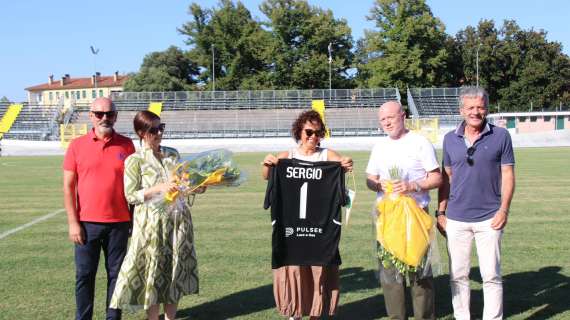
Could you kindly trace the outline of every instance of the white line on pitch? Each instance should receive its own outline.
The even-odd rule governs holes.
[[[55,211],[44,216],[38,218],[30,222],[13,229],[8,231],[1,234],[0,235],[0,240],[12,234],[22,230],[35,224],[50,218],[60,213],[65,211],[65,209],[60,209]]]

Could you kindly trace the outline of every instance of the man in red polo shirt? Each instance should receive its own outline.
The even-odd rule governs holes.
[[[130,217],[128,205],[124,196],[123,183],[124,160],[135,151],[132,140],[115,132],[113,126],[117,118],[116,107],[109,98],[98,98],[92,103],[89,114],[93,129],[87,134],[72,141],[68,149],[63,162],[64,177],[63,182],[64,202],[67,213],[70,240],[75,243],[76,287],[76,319],[92,319],[96,275],[101,249],[103,249],[107,274],[107,307],[113,293],[116,281],[127,247]],[[107,308],[107,319],[121,319],[121,311]]]

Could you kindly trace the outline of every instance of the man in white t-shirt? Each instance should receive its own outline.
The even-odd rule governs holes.
[[[408,130],[405,126],[405,113],[399,101],[388,101],[381,106],[378,114],[381,127],[388,136],[380,138],[372,150],[366,171],[367,175],[367,187],[373,191],[377,192],[377,198],[381,199],[387,186],[386,181],[395,178],[390,176],[390,170],[395,167],[399,169],[401,179],[393,183],[393,192],[402,194],[407,193],[415,199],[420,207],[427,209],[430,199],[428,190],[440,187],[441,181],[441,174],[433,146],[426,138]],[[387,313],[390,319],[407,319],[405,297],[405,281],[401,281],[405,275],[398,275],[398,271],[394,268],[384,268],[380,262],[380,280],[383,290]],[[435,313],[433,279],[431,272],[422,272],[422,274],[408,274],[409,278],[415,319],[435,319]]]

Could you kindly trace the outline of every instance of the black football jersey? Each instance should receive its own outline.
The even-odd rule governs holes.
[[[340,265],[341,261],[338,248],[341,232],[341,206],[346,204],[346,196],[344,174],[339,162],[324,161],[318,162],[310,162],[294,159],[280,159],[277,165],[271,169],[266,192],[264,209],[271,207],[271,218],[273,227],[272,242],[272,269],[287,265]]]

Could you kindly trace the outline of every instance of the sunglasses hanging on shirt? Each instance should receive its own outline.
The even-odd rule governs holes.
[[[466,154],[466,160],[469,166],[473,166],[474,162],[474,160],[473,155],[476,150],[477,149],[473,146],[472,146],[468,148]]]

